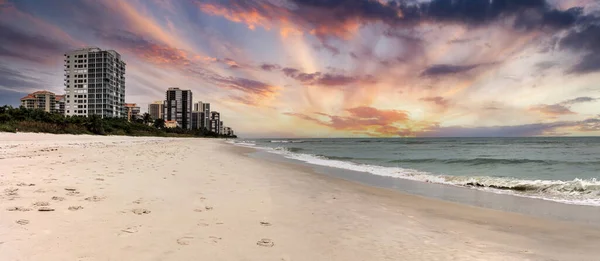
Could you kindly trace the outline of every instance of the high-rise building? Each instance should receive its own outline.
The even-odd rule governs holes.
[[[164,102],[162,101],[156,101],[148,105],[148,112],[150,115],[152,119],[163,119]]]
[[[210,110],[210,103],[203,103],[202,106],[203,115],[202,113],[204,120],[201,125],[201,128],[205,129],[210,130],[210,119],[211,115]]]
[[[220,122],[221,124],[220,117],[220,113],[216,111],[212,111],[210,115],[210,127],[209,129],[210,131],[215,133],[219,133],[220,127]]]
[[[72,116],[84,116],[99,115],[102,117],[126,117],[126,110],[124,106],[125,100],[125,64],[121,58],[120,54],[113,50],[102,50],[96,47],[90,47],[72,51],[65,54],[65,86],[66,96],[65,115]]]
[[[65,95],[56,95],[55,98],[55,112],[60,113],[58,114],[64,115],[65,113]]]
[[[140,107],[136,105],[138,104],[132,103],[125,103],[124,105],[126,109],[127,112],[126,113],[128,121],[134,120],[134,121],[140,117]]]
[[[198,103],[194,103],[193,108],[191,121],[192,123],[192,129],[202,129],[203,125],[204,117],[203,110],[202,112],[203,103],[201,102],[196,102]]]
[[[166,99],[164,103],[163,117],[165,121],[171,121],[175,120],[178,126],[184,129],[191,129],[192,127],[191,121],[192,117],[191,115],[192,109],[192,94],[191,90],[182,90],[178,88],[169,88],[166,92]]]
[[[191,115],[192,130],[193,129],[200,129],[202,128],[203,116],[203,112],[199,111],[193,111]]]
[[[36,91],[20,99],[21,103],[21,106],[30,109],[38,109],[43,110],[47,112],[56,112],[55,102],[56,104],[56,97],[54,93],[47,91]]]
[[[224,134],[224,130],[223,121],[220,121],[219,124],[219,129],[218,134]]]
[[[229,136],[235,135],[232,133],[234,133],[232,128],[228,127],[223,127],[224,131],[223,134]]]

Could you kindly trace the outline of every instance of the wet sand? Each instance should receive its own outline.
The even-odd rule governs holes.
[[[0,133],[0,260],[595,260],[599,255],[600,228],[594,225],[548,219],[466,205],[401,193],[397,191],[364,185],[316,173],[311,168],[282,162],[274,162],[248,156],[253,150],[230,145],[218,140],[111,137]]]

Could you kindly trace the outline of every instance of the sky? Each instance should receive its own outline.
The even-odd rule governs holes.
[[[18,0],[0,0],[0,103],[18,106],[20,98],[33,91],[42,90],[64,93],[63,54],[69,50],[91,46],[119,51],[126,63],[126,102],[139,104],[145,112],[148,103],[164,99],[166,88],[173,87],[192,90],[195,102],[210,102],[213,110],[221,111],[222,120],[242,137],[371,137],[600,136],[600,0],[254,0],[56,0],[50,1]]]

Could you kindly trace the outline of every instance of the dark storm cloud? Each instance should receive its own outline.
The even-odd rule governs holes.
[[[250,23],[249,24],[268,27],[263,24],[257,24],[255,17],[260,17],[260,21],[264,20],[275,21],[291,21],[305,30],[313,33],[322,40],[327,36],[342,37],[348,32],[348,27],[357,22],[361,25],[378,22],[382,22],[394,28],[404,28],[413,26],[423,22],[450,23],[457,23],[472,26],[482,26],[501,19],[516,17],[514,27],[532,29],[543,27],[547,27],[555,29],[568,28],[582,18],[582,8],[573,8],[564,11],[555,9],[546,0],[435,0],[424,2],[395,0],[384,3],[373,0],[291,0],[289,5],[276,4],[272,2],[252,0],[196,0],[201,5],[205,5],[202,10],[217,15],[225,15],[220,10],[228,10],[227,18],[233,21]]]
[[[583,55],[580,61],[567,71],[570,73],[583,74],[600,71],[600,17],[595,17],[596,21],[590,22],[590,24],[585,25],[572,29],[565,37],[560,40],[560,48],[563,50],[567,50],[579,53]]]
[[[276,64],[263,64],[259,67],[263,70],[266,71],[270,71],[282,69],[280,68],[282,67]]]
[[[556,135],[560,128],[569,128],[584,132],[600,130],[600,118],[589,118],[581,121],[562,121],[547,123],[526,124],[522,125],[504,126],[476,127],[467,127],[457,126],[443,127],[435,126],[426,131],[417,134],[418,137],[520,137],[529,136],[552,135]]]
[[[27,75],[20,71],[12,69],[5,65],[0,64],[0,86],[13,91],[18,92],[24,93],[31,89],[42,88],[42,89],[49,86],[46,83],[37,78],[32,77]]]
[[[28,33],[5,24],[0,24],[0,57],[7,57],[20,59],[34,62],[43,63],[48,60],[49,54],[63,53],[71,47],[71,46],[65,43],[51,39],[41,35]]]
[[[570,105],[574,104],[579,103],[593,102],[598,100],[597,98],[587,97],[578,97],[576,98],[564,101],[560,104]]]
[[[438,64],[440,65],[435,65],[431,66],[423,71],[420,75],[425,77],[432,76],[439,76],[451,74],[456,74],[466,72],[471,70],[479,66],[480,65],[458,65],[442,64]]]
[[[546,104],[541,104],[531,107],[530,110],[539,112],[545,114],[549,116],[554,117],[562,115],[577,114],[571,110],[570,107],[575,104],[582,103],[593,102],[598,100],[597,98],[589,97],[578,97],[573,99],[568,100],[555,104],[548,105]]]
[[[312,85],[335,86],[340,86],[356,84],[365,83],[375,83],[377,82],[375,78],[371,76],[366,76],[362,77],[358,76],[349,76],[341,74],[333,73],[321,73],[323,72],[307,73],[301,72],[300,70],[293,68],[286,67],[280,70],[284,73],[283,74],[300,82],[305,85]]]

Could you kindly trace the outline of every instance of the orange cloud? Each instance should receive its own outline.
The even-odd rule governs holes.
[[[399,110],[381,110],[372,107],[362,106],[352,108],[345,110],[346,115],[340,116],[321,113],[315,113],[328,119],[324,120],[304,114],[298,113],[283,113],[286,115],[295,117],[337,130],[354,131],[363,131],[369,135],[382,136],[397,136],[407,132],[405,128],[398,127],[399,124],[405,126],[410,120],[408,112]]]
[[[243,23],[247,25],[249,29],[254,30],[258,26],[262,27],[268,30],[271,28],[270,21],[271,19],[265,16],[260,12],[256,9],[244,10],[228,8],[224,6],[217,5],[208,3],[198,3],[200,10],[208,14],[217,16],[221,16],[231,21],[239,23]],[[263,4],[260,6],[263,8],[269,8],[269,5]],[[283,17],[279,17],[280,20]]]

